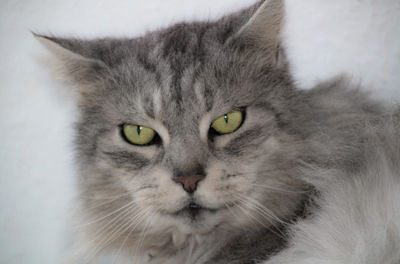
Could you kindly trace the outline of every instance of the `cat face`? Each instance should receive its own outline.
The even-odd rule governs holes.
[[[154,234],[168,230],[177,230],[185,234],[205,234],[221,228],[234,230],[238,227],[272,226],[293,213],[301,198],[298,191],[301,184],[293,175],[294,162],[301,149],[298,139],[285,130],[285,112],[294,91],[285,67],[279,64],[276,31],[273,26],[267,27],[268,31],[258,29],[261,22],[274,24],[280,11],[274,6],[261,5],[213,23],[182,24],[135,39],[106,39],[87,41],[44,37],[40,39],[60,57],[66,75],[79,86],[81,119],[77,125],[77,149],[81,172],[81,188],[84,212],[91,218],[99,219],[94,230],[112,221],[121,226],[118,232],[115,227],[105,228],[105,232],[115,236],[140,233],[145,229]]]
[[[151,216],[189,231],[206,230],[231,218],[234,210],[236,215],[244,214],[236,205],[247,196],[257,200],[265,194],[266,189],[259,187],[264,185],[274,187],[284,186],[287,179],[278,173],[273,173],[276,168],[270,160],[280,148],[280,136],[276,116],[266,98],[264,86],[251,71],[237,73],[237,65],[252,64],[251,58],[241,59],[240,54],[233,54],[232,50],[225,51],[222,44],[219,49],[204,55],[204,63],[193,57],[179,72],[172,71],[175,62],[170,59],[178,60],[177,64],[182,65],[178,57],[187,58],[187,53],[172,54],[168,51],[168,56],[154,55],[160,59],[153,72],[149,72],[143,65],[147,62],[137,60],[137,53],[133,58],[121,65],[103,85],[89,97],[94,101],[89,104],[84,97],[83,120],[79,125],[79,129],[91,134],[79,135],[79,145],[94,147],[86,155],[90,158],[89,165],[113,184],[117,184],[121,187],[115,194],[127,193],[140,211],[151,210]],[[128,141],[122,127],[127,124],[138,125],[154,130],[156,138],[143,146]],[[211,127],[213,121],[223,115],[236,111],[242,113],[242,122],[236,131],[221,135]],[[185,190],[179,179],[196,177],[203,176],[200,182],[194,184],[195,191]],[[274,192],[271,197],[262,197],[274,201],[281,193]],[[235,219],[240,222],[251,222],[251,218]],[[279,73],[273,73],[272,68],[267,75],[277,74],[275,78],[279,78]],[[214,73],[220,71],[219,76]]]

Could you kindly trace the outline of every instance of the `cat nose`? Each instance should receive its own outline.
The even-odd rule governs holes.
[[[177,177],[173,179],[176,183],[180,183],[185,191],[189,193],[193,193],[196,191],[198,182],[199,182],[205,178],[205,176],[201,174],[196,174],[198,175],[187,176],[183,176]]]

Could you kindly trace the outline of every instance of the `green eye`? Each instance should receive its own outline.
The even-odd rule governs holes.
[[[212,122],[211,127],[216,131],[221,134],[226,134],[231,133],[237,130],[241,125],[243,121],[243,113],[239,111],[235,111],[221,116]]]
[[[156,134],[154,130],[148,127],[138,125],[134,125],[124,124],[123,127],[122,132],[125,139],[131,143],[137,145],[145,145],[150,143],[154,138]]]

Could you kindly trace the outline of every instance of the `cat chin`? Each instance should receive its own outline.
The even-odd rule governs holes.
[[[185,209],[173,214],[164,214],[157,219],[157,222],[153,222],[153,226],[156,226],[156,228],[169,229],[173,230],[173,232],[177,232],[182,233],[188,235],[198,235],[207,234],[216,230],[224,223],[224,214],[218,210],[200,209],[200,211],[194,213]]]

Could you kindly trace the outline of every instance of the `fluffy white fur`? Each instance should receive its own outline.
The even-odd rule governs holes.
[[[292,238],[288,249],[264,264],[287,264],[291,263],[302,264],[318,263],[325,264],[400,264],[400,148],[399,127],[394,128],[386,125],[368,131],[370,138],[365,153],[367,164],[361,173],[355,175],[341,172],[335,173],[326,178],[332,179],[317,187],[321,192],[321,196],[315,199],[318,206],[310,217],[295,224],[292,228]],[[381,136],[377,136],[376,130],[380,131]]]

